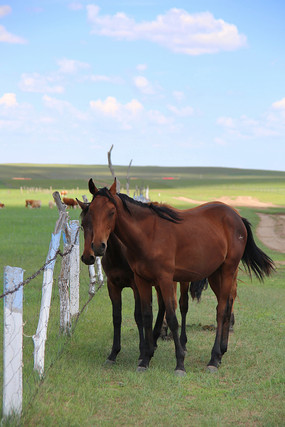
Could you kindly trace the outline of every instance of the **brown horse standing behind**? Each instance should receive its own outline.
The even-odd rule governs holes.
[[[85,233],[85,244],[82,260],[88,264],[93,257],[104,255],[110,233],[114,232],[127,248],[127,260],[134,274],[135,282],[140,296],[145,336],[143,358],[137,370],[145,370],[149,365],[150,360],[154,353],[154,343],[152,329],[152,285],[160,289],[168,324],[172,332],[175,345],[176,363],[175,371],[179,375],[185,374],[184,361],[185,356],[178,334],[178,323],[175,312],[174,281],[196,281],[208,277],[209,283],[217,298],[217,331],[208,366],[210,370],[216,370],[220,364],[223,355],[227,350],[231,311],[236,292],[238,268],[241,259],[250,274],[252,270],[260,281],[265,275],[269,275],[274,269],[274,262],[255,244],[249,222],[228,205],[219,202],[207,203],[195,208],[184,211],[140,203],[122,194],[116,194],[116,179],[110,189],[104,188],[98,191],[91,178],[88,188],[93,195],[92,203],[85,208],[83,225]]]

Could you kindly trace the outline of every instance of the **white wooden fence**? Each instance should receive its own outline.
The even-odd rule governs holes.
[[[59,211],[59,218],[52,233],[51,240],[44,268],[41,305],[38,324],[36,332],[33,336],[34,348],[34,368],[42,378],[44,374],[45,346],[46,342],[53,283],[53,272],[60,244],[61,235],[63,231],[64,250],[59,280],[60,316],[60,328],[63,334],[71,334],[71,317],[79,314],[79,307],[79,221],[68,221],[68,216],[65,205],[61,202],[59,193],[55,191],[53,195]],[[23,269],[16,267],[6,266],[4,270],[4,330],[3,353],[3,418],[13,415],[20,416],[22,409],[22,375],[23,357],[22,353],[23,341]],[[89,266],[90,283],[89,288],[89,294],[94,296],[96,282],[102,287],[103,277],[100,258],[96,258],[96,273],[94,266]]]

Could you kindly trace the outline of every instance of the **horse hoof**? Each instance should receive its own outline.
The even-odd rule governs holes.
[[[207,367],[207,371],[211,373],[216,373],[218,372],[218,368],[217,367],[212,365],[208,365]]]
[[[142,373],[146,372],[147,368],[142,366],[138,366],[136,371],[140,373]]]
[[[108,359],[107,358],[104,364],[104,366],[113,366],[116,362],[112,360]]]
[[[186,376],[186,371],[180,370],[175,370],[175,376],[179,377],[183,377]]]

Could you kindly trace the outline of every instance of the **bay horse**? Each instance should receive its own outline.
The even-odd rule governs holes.
[[[129,265],[126,258],[127,249],[114,233],[112,232],[109,237],[106,251],[102,258],[102,266],[107,278],[107,287],[112,306],[113,330],[113,342],[112,349],[105,363],[114,363],[118,354],[121,349],[121,334],[122,312],[122,290],[126,287],[130,287],[134,293],[135,305],[134,317],[136,322],[139,334],[139,349],[140,351],[139,360],[142,360],[144,347],[143,326],[140,298],[134,279],[134,274]],[[186,317],[188,310],[188,299],[189,282],[180,282],[180,293],[179,304],[181,315],[181,328],[180,341],[184,350],[186,350],[187,337],[186,332]],[[205,280],[201,281],[191,282],[190,291],[192,298],[199,300],[203,289],[205,285]],[[158,319],[157,326],[154,330],[155,345],[160,334],[166,334],[167,324],[159,331],[160,322]],[[160,300],[160,293],[157,293],[159,309],[158,318],[164,314],[164,306]],[[84,210],[85,204],[78,200],[78,203]],[[95,262],[95,258],[91,258],[90,261]],[[85,237],[88,239],[88,232]],[[177,298],[175,304],[177,307]]]
[[[217,326],[216,335],[208,367],[209,371],[216,371],[221,363],[222,357],[227,350],[231,312],[236,293],[238,268],[241,260],[248,274],[254,273],[259,280],[263,280],[265,276],[269,276],[275,269],[274,262],[255,243],[249,221],[241,217],[237,211],[222,202],[210,202],[191,209],[182,210],[138,202],[123,194],[116,194],[116,178],[110,188],[97,189],[92,179],[89,179],[89,189],[93,197],[91,204],[84,207],[82,224],[84,229],[85,243],[82,258],[87,265],[96,256],[105,255],[109,235],[113,231],[126,247],[127,260],[134,274],[135,282],[140,296],[144,330],[144,353],[137,370],[142,371],[147,369],[155,349],[152,328],[152,288],[153,284],[161,292],[161,300],[166,312],[167,322],[172,333],[175,345],[176,363],[175,371],[177,375],[185,375],[184,359],[185,355],[178,334],[178,323],[175,311],[175,302],[174,281],[196,281],[207,277],[210,285],[217,298]]]

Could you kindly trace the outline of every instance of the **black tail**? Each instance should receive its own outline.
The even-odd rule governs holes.
[[[268,276],[275,271],[275,266],[273,260],[267,255],[259,248],[257,246],[254,240],[251,228],[250,222],[246,219],[242,217],[242,220],[247,230],[247,241],[244,253],[242,259],[243,264],[247,273],[251,276],[251,271],[253,271],[257,278],[263,282],[264,276]]]
[[[208,285],[208,281],[207,278],[197,281],[191,282],[190,287],[190,293],[193,300],[196,298],[198,301],[199,302],[203,290],[207,289]]]

